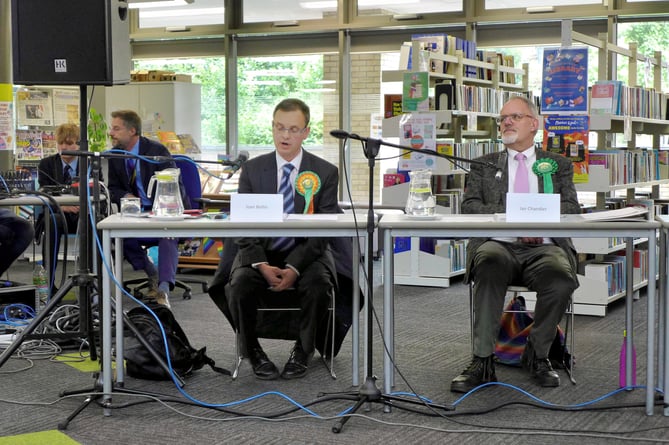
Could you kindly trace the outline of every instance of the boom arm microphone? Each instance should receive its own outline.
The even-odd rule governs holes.
[[[464,162],[470,164],[477,164],[493,168],[497,168],[497,165],[493,163],[474,159],[469,159],[441,153],[434,150],[426,149],[419,149],[395,144],[376,139],[362,137],[356,134],[339,129],[330,131],[330,135],[338,139],[352,139],[364,142],[373,142],[378,144],[397,148],[439,157],[446,159],[457,165],[454,161]]]
[[[241,150],[238,154],[237,158],[231,164],[230,172],[228,176],[228,179],[232,177],[242,166],[249,158],[249,152],[245,150]]]

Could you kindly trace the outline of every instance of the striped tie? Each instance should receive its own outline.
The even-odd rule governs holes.
[[[283,207],[284,213],[289,214],[294,212],[294,202],[293,189],[291,185],[290,177],[291,173],[294,168],[292,164],[288,163],[283,166],[283,173],[281,183],[279,189],[279,193],[283,195]],[[294,238],[290,237],[280,237],[275,239],[271,250],[282,251],[291,249],[295,243]]]
[[[67,163],[64,169],[64,176],[63,174],[65,184],[70,185],[72,182],[72,174],[73,170],[71,166]]]

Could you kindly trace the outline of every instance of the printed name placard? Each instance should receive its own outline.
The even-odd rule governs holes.
[[[521,193],[507,193],[506,208],[506,222],[560,222],[560,194]]]
[[[279,222],[283,221],[283,196],[280,194],[264,194],[242,193],[230,194],[230,220],[236,222],[262,222],[266,221],[273,222]]]

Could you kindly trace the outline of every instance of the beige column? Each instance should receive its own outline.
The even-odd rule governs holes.
[[[12,64],[11,41],[11,27],[10,0],[0,0],[0,84],[12,84]]]
[[[13,103],[12,84],[12,66],[11,27],[10,0],[0,0],[0,107],[2,112],[6,114],[9,104]],[[5,128],[7,125],[0,126],[0,150],[13,150],[14,145],[13,138],[14,128]],[[0,169],[6,169],[12,162],[11,152],[3,151],[0,157]],[[13,122],[8,126],[13,127]],[[11,104],[8,109],[11,110]]]

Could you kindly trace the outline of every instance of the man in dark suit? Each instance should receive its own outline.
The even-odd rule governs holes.
[[[173,238],[145,239],[123,239],[124,256],[136,270],[145,270],[152,285],[148,295],[159,304],[169,307],[169,292],[174,288],[178,259],[178,240]],[[112,202],[120,206],[120,199],[126,197],[140,197],[143,211],[151,211],[155,192],[150,199],[147,194],[150,179],[156,172],[169,168],[176,168],[175,161],[145,161],[134,157],[130,159],[113,158],[109,159],[109,188]],[[171,154],[165,146],[158,142],[141,136],[141,119],[136,112],[129,110],[119,110],[111,113],[112,119],[109,132],[115,149],[124,150],[136,156],[171,158]],[[158,271],[148,257],[145,246],[158,245],[159,253]],[[185,209],[190,209],[190,203],[180,178],[179,179],[182,200]]]
[[[465,281],[474,283],[474,310],[475,314],[473,357],[472,364],[451,382],[451,392],[467,392],[483,383],[496,381],[493,356],[507,286],[514,284],[524,285],[537,294],[534,322],[521,362],[539,386],[550,387],[560,386],[559,376],[552,368],[548,355],[551,344],[556,334],[557,325],[566,310],[570,296],[578,286],[576,273],[577,261],[575,248],[569,238],[521,238],[515,239],[477,238],[470,240],[467,249],[467,268]],[[573,181],[573,167],[570,160],[558,154],[535,150],[534,139],[540,123],[535,105],[525,97],[517,96],[510,99],[503,107],[498,121],[505,150],[478,158],[488,164],[472,164],[462,204],[462,213],[485,214],[504,213],[506,209],[506,195],[507,191],[544,193],[544,180],[533,173],[532,167],[537,160],[546,160],[553,166],[551,176],[554,193],[560,194],[561,214],[581,213]],[[496,178],[496,170],[486,165],[497,165],[502,171],[501,178]],[[524,169],[528,173],[524,182],[518,172]],[[524,190],[516,189],[522,185]]]
[[[336,284],[335,262],[327,239],[310,237],[293,239],[271,238],[243,238],[236,240],[237,254],[232,258],[225,254],[209,293],[222,310],[227,306],[240,333],[244,355],[249,358],[256,377],[260,379],[274,379],[279,377],[279,371],[260,346],[256,332],[257,310],[260,298],[270,292],[278,301],[284,291],[293,290],[299,296],[300,308],[299,338],[295,343],[289,359],[280,375],[286,379],[304,377],[314,351],[317,326],[322,314],[327,311],[331,290]],[[288,193],[295,203],[287,204],[284,197],[284,209],[296,213],[338,213],[338,170],[335,166],[303,149],[301,144],[309,135],[310,110],[305,103],[297,99],[285,99],[275,107],[272,124],[275,151],[252,159],[244,164],[239,181],[238,193],[280,193],[286,164],[291,165],[285,184],[291,184]],[[305,187],[313,185],[313,194],[305,193]],[[229,279],[223,290],[221,285],[227,277],[229,271]]]
[[[62,124],[56,128],[55,136],[59,153],[43,158],[38,165],[38,180],[40,188],[48,193],[51,187],[64,189],[70,186],[74,178],[79,176],[78,171],[78,156],[62,155],[61,151],[74,151],[79,150],[80,131],[78,126],[74,124]],[[49,245],[43,244],[43,257],[50,256],[52,268],[56,263],[61,236],[64,235],[77,233],[79,217],[79,205],[74,206],[61,206],[64,221],[60,214],[56,214],[56,224],[51,224]],[[48,212],[42,212],[35,223],[35,233],[38,238],[42,238],[44,231],[44,217],[51,217]]]

